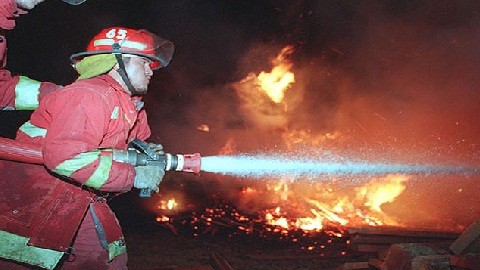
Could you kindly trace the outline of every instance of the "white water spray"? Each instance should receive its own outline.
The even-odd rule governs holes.
[[[255,178],[270,177],[277,177],[286,175],[296,177],[302,176],[311,178],[322,175],[374,175],[393,174],[395,173],[402,174],[480,174],[480,168],[475,168],[459,166],[442,166],[423,164],[404,164],[382,163],[360,162],[347,161],[337,162],[330,162],[308,159],[304,157],[292,156],[236,155],[238,156],[212,156],[202,157],[201,170],[207,172],[217,173],[234,176]]]

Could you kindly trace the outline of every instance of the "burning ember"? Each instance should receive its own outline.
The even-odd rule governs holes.
[[[165,216],[156,218],[158,222],[176,234],[181,233],[185,233],[190,234],[195,237],[226,237],[232,239],[253,237],[259,239],[263,239],[267,241],[274,241],[278,244],[283,243],[296,245],[301,249],[308,252],[317,252],[320,256],[324,256],[328,253],[329,256],[344,256],[350,253],[349,246],[350,242],[346,232],[341,226],[325,226],[323,230],[315,229],[311,230],[307,228],[307,223],[303,224],[301,219],[295,220],[290,218],[284,217],[279,207],[275,209],[268,209],[255,214],[247,214],[238,210],[231,204],[225,201],[217,201],[215,203],[215,207],[207,208],[202,212],[195,212],[188,216],[179,216],[168,218]],[[308,230],[293,226],[291,226],[295,223]]]
[[[166,201],[160,201],[160,205],[159,208],[165,210],[171,210],[178,206],[178,204],[175,200],[174,198],[173,198]]]
[[[197,127],[197,130],[205,132],[209,132],[210,130],[209,126],[204,124],[200,125]]]

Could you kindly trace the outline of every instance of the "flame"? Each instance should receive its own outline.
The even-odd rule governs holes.
[[[386,178],[379,182],[378,180],[372,181],[365,186],[359,188],[357,192],[357,196],[361,199],[367,200],[364,205],[368,207],[372,210],[378,212],[382,212],[381,206],[386,203],[390,203],[394,201],[406,188],[404,183],[408,177],[400,175],[396,175],[394,176],[390,176]]]
[[[232,85],[241,102],[241,104],[239,108],[245,118],[246,122],[257,128],[269,128],[273,127],[282,128],[287,125],[287,112],[293,110],[297,103],[287,103],[285,99],[285,94],[295,81],[295,75],[291,70],[293,67],[293,62],[288,59],[288,56],[293,53],[294,47],[290,45],[286,45],[271,62],[272,66],[271,71],[251,72],[239,81]],[[294,92],[295,95],[300,93]]]
[[[402,175],[391,175],[383,178],[373,179],[361,186],[355,189],[355,194],[351,195],[337,195],[325,201],[315,198],[317,194],[300,194],[293,189],[288,187],[289,183],[284,181],[271,185],[267,185],[267,189],[281,198],[277,202],[282,203],[286,206],[294,209],[291,211],[281,210],[283,206],[278,206],[271,210],[267,210],[265,214],[265,222],[271,225],[280,227],[286,230],[293,230],[300,229],[307,232],[313,232],[320,231],[328,225],[335,224],[340,227],[349,226],[363,226],[400,225],[395,221],[389,217],[382,211],[381,206],[387,203],[393,202],[404,190],[407,177]],[[331,188],[326,188],[325,192],[331,195],[335,195],[335,190]],[[304,197],[303,202],[299,201],[299,197]],[[288,196],[284,195],[288,190]],[[277,232],[282,233],[282,229]],[[287,196],[291,199],[286,200]],[[300,212],[295,215],[294,212]]]
[[[330,141],[338,141],[342,139],[342,134],[337,131],[332,132],[328,132],[321,134],[313,134],[311,130],[307,129],[295,129],[291,130],[287,130],[282,134],[282,138],[284,142],[288,147],[288,149],[292,149],[294,145],[303,144],[307,143],[312,146],[320,146]]]
[[[336,131],[319,134],[315,134],[309,129],[292,129],[294,130],[285,129],[282,135],[282,139],[287,149],[292,150],[296,146],[308,144],[310,146],[319,147],[331,142],[339,142],[345,139],[340,132]]]
[[[275,182],[272,184],[267,184],[267,190],[270,190],[274,192],[274,194],[280,195],[279,196],[281,201],[286,201],[290,195],[292,195],[294,194],[290,191],[289,190],[288,184],[289,180],[282,179],[281,178],[279,182]]]
[[[231,138],[229,139],[228,139],[224,146],[223,146],[219,152],[219,155],[226,155],[231,154],[235,152],[236,145],[235,141]]]
[[[156,221],[161,222],[166,222],[170,221],[170,218],[164,215],[161,216],[156,218]]]
[[[254,194],[258,192],[257,191],[255,188],[251,187],[244,187],[241,192],[244,193]]]
[[[210,130],[209,126],[205,124],[202,124],[198,126],[197,129],[198,130],[205,132],[209,132]]]
[[[279,54],[272,62],[274,66],[270,72],[261,71],[257,77],[257,81],[259,85],[261,90],[267,94],[273,102],[277,103],[281,103],[284,98],[284,94],[286,90],[290,88],[291,84],[295,81],[295,76],[290,70],[294,64],[285,58],[294,51],[294,47],[290,45],[283,48]]]
[[[166,210],[175,210],[173,209],[177,208],[178,204],[174,198],[172,198],[168,200],[167,201],[163,200],[160,201],[159,209]]]
[[[175,199],[170,199],[169,201],[168,199],[167,205],[167,209],[171,210],[175,208],[178,204],[179,203],[176,203]]]

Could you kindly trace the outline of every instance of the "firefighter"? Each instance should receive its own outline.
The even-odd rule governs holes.
[[[10,72],[5,68],[7,56],[6,57],[7,42],[4,31],[14,29],[15,25],[15,18],[26,13],[44,0],[1,0],[0,3],[0,109],[7,110],[17,109],[20,110],[32,110],[38,107],[39,100],[49,93],[59,88],[61,86],[48,82],[40,82],[24,76],[12,76]],[[77,5],[82,3],[86,0],[62,0],[73,5]]]
[[[164,168],[156,166],[136,166],[130,157],[131,151],[127,151],[129,143],[135,138],[146,140],[151,134],[142,100],[154,70],[169,65],[173,52],[173,44],[146,30],[139,30],[122,27],[112,27],[103,30],[91,40],[86,51],[71,56],[73,64],[79,75],[77,81],[46,96],[27,122],[21,126],[17,134],[16,140],[43,145],[44,166],[9,162],[0,178],[0,213],[7,213],[0,216],[0,242],[4,241],[7,245],[0,245],[0,257],[7,259],[51,269],[60,262],[62,269],[126,269],[127,256],[124,237],[117,219],[107,204],[107,198],[129,191],[134,188],[158,191],[158,186],[164,175]],[[161,145],[150,143],[152,150],[162,152]]]

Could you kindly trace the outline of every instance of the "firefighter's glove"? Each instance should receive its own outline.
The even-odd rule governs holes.
[[[159,184],[162,180],[165,174],[164,168],[157,166],[135,166],[136,175],[134,179],[134,187],[138,189],[149,189],[155,192],[159,192],[159,187],[158,189]]]
[[[161,144],[149,143],[148,142],[148,147],[155,153],[159,155],[163,155],[165,154],[163,150],[163,146]]]

